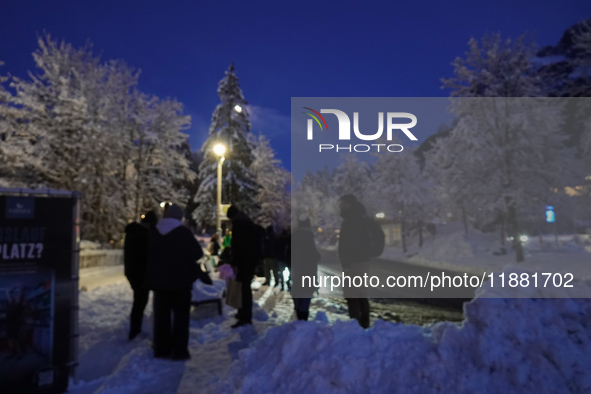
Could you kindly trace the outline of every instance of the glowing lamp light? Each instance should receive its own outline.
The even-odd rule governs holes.
[[[218,143],[213,148],[215,154],[219,156],[223,156],[226,150],[226,148],[224,144]]]
[[[239,105],[235,105],[234,109],[237,113],[241,113],[242,111],[242,107]]]
[[[520,241],[523,242],[527,242],[528,240],[528,236],[526,235],[521,235],[520,237]]]
[[[143,213],[141,216],[141,219],[144,219],[145,217],[145,216]]]
[[[319,227],[318,230],[319,233],[322,233],[323,229],[322,231],[322,228]]]
[[[161,202],[160,205],[161,208],[164,208],[166,204],[166,202]]]
[[[381,219],[385,218],[385,214],[383,212],[379,212],[381,213],[377,213],[376,216],[375,214],[376,218]]]

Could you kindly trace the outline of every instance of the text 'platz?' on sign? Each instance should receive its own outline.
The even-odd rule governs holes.
[[[44,247],[44,240],[46,231],[45,227],[0,227],[0,261],[5,260],[20,260],[41,259]]]
[[[311,112],[303,112],[310,117],[307,122],[307,140],[314,140],[314,121],[318,126],[322,132],[325,128],[328,132],[328,126],[325,117],[321,114],[334,114],[337,118],[339,126],[338,135],[339,141],[344,141],[351,140],[351,124],[349,116],[343,111],[335,109],[321,109],[320,112],[308,107],[303,108]],[[417,119],[415,115],[405,112],[387,112],[386,117],[387,121],[386,128],[386,139],[392,142],[394,130],[400,130],[412,141],[417,141],[416,137],[409,129],[413,128],[417,123]],[[403,151],[403,146],[399,144],[365,144],[347,145],[319,144],[319,151],[328,150],[356,152],[368,152],[372,150],[379,152],[383,150],[394,153]],[[375,141],[381,138],[384,132],[384,112],[378,112],[378,131],[372,134],[363,134],[359,128],[359,112],[353,112],[353,131],[356,138],[365,141]],[[408,119],[411,123],[399,123],[398,119]]]

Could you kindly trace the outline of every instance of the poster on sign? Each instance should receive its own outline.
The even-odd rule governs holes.
[[[70,374],[76,363],[76,326],[78,258],[78,215],[79,197],[77,193],[45,191],[41,193],[32,191],[15,193],[14,189],[0,189],[0,387],[12,393],[60,393],[66,391]]]
[[[45,369],[52,369],[53,323],[53,309],[54,279],[52,270],[32,270],[28,272],[5,272],[0,278],[0,387],[8,387],[15,386],[20,382],[30,379],[30,372]],[[45,384],[52,383],[46,380]]]

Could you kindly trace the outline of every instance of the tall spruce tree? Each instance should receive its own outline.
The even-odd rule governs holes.
[[[265,228],[270,225],[278,227],[285,227],[289,226],[290,203],[288,190],[290,179],[289,173],[281,166],[281,161],[277,159],[268,139],[261,134],[257,137],[254,137],[250,139],[254,146],[253,153],[254,159],[251,168],[260,187],[256,197],[260,207],[259,214],[256,221]]]
[[[216,213],[217,167],[218,156],[214,153],[213,147],[220,142],[226,146],[225,160],[222,170],[222,203],[236,205],[244,212],[252,217],[257,217],[259,206],[256,198],[259,187],[250,168],[254,159],[252,151],[253,147],[247,138],[251,126],[247,106],[247,102],[244,98],[232,63],[224,77],[219,83],[218,92],[221,102],[213,112],[209,135],[202,148],[203,160],[199,168],[199,175],[200,185],[194,200],[197,206],[193,212],[193,217],[197,222],[205,224],[215,224]]]

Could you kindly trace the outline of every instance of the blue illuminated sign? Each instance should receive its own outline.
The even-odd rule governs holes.
[[[555,221],[555,212],[552,210],[554,209],[553,206],[546,206],[546,211],[545,213],[546,217],[546,221],[549,223],[554,223]]]

